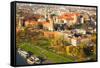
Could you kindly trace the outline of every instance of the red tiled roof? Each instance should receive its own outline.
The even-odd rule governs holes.
[[[73,18],[74,15],[79,16],[81,14],[77,13],[66,13],[58,17],[61,19],[72,20],[74,20],[74,16]]]

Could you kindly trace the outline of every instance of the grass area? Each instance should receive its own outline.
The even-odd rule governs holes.
[[[20,46],[20,48],[25,50],[26,51],[30,51],[31,52],[37,56],[39,56],[46,57],[46,58],[54,63],[58,63],[67,62],[74,62],[74,60],[68,57],[67,59],[67,57],[63,57],[63,56],[57,54],[45,49],[38,46],[34,45],[30,43],[22,43]]]

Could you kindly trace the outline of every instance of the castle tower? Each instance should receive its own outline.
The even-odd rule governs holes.
[[[79,17],[79,23],[83,24],[84,23],[84,19],[82,15]]]
[[[50,24],[49,29],[51,31],[55,30],[53,28],[54,23],[53,19],[49,13],[48,15],[48,19]]]
[[[25,23],[23,19],[25,18],[22,17],[18,17],[18,25],[17,23],[18,27],[19,28],[21,29],[24,25],[25,27]]]

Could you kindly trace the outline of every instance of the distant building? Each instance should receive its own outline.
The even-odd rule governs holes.
[[[17,23],[17,27],[21,29],[21,28],[25,26],[25,22],[24,17],[18,17],[20,16],[16,17]]]
[[[94,29],[96,27],[96,23],[94,19],[90,16],[90,22],[89,22],[91,27]]]
[[[76,32],[82,34],[86,34],[86,30],[82,29],[76,29]]]
[[[80,15],[78,21],[79,19],[79,23],[82,24],[84,23],[84,19],[82,15]]]
[[[69,26],[74,24],[77,23],[77,17],[81,14],[75,13],[64,13],[63,15],[59,16],[59,19],[63,20],[65,24],[66,22]]]
[[[45,22],[47,20],[44,18],[40,18],[39,17],[38,22]]]

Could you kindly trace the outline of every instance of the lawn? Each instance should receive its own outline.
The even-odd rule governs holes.
[[[29,51],[36,55],[37,56],[46,57],[46,58],[54,63],[58,63],[67,62],[73,62],[75,61],[71,58],[62,56],[57,54],[45,49],[38,46],[34,45],[30,43],[22,43],[20,46],[20,48],[26,50],[24,51]]]

